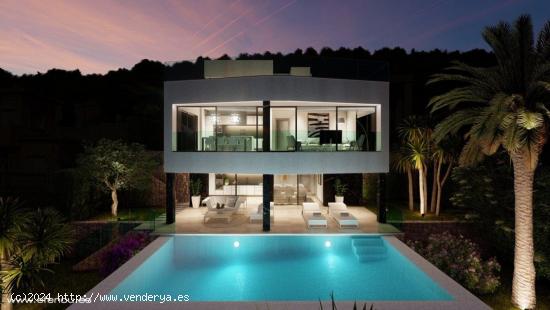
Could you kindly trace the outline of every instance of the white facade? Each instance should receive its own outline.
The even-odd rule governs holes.
[[[389,171],[389,83],[377,81],[349,80],[286,75],[270,75],[221,78],[198,80],[170,81],[164,82],[164,168],[166,173],[238,173],[261,174],[315,174],[338,173],[384,173]],[[267,101],[271,107],[296,107],[295,117],[289,115],[289,127],[297,129],[294,136],[299,140],[307,140],[303,110],[327,107],[338,107],[339,111],[338,120],[334,113],[328,112],[331,130],[335,129],[333,124],[339,123],[339,129],[344,130],[344,139],[354,130],[344,111],[357,107],[371,107],[376,113],[376,149],[371,151],[303,151],[278,152],[274,151],[248,151],[242,152],[220,151],[211,152],[199,151],[177,151],[175,144],[176,107],[219,107],[261,107]],[[261,125],[259,118],[246,120]],[[271,122],[272,127],[275,120],[272,113]],[[197,122],[207,122],[204,117]],[[272,134],[270,139],[272,144],[275,139]],[[199,139],[198,143],[205,143]],[[264,127],[263,130],[272,130]]]

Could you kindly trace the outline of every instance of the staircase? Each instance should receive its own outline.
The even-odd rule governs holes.
[[[352,239],[352,245],[353,251],[359,262],[371,262],[376,261],[383,260],[387,258],[387,249],[381,237],[354,236]]]

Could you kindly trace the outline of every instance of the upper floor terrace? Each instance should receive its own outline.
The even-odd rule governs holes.
[[[354,172],[383,172],[388,170],[389,144],[389,109],[388,105],[389,83],[384,81],[355,80],[311,77],[307,68],[290,69],[294,74],[273,74],[269,69],[269,63],[259,62],[259,66],[230,68],[223,64],[211,72],[205,63],[205,79],[172,81],[165,81],[164,129],[165,171],[265,173],[301,172],[305,173]],[[335,157],[329,154],[350,154],[345,156]],[[275,167],[284,160],[285,167]]]

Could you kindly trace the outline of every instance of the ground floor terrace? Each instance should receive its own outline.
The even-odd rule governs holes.
[[[268,232],[263,231],[263,220],[250,220],[255,213],[255,207],[247,206],[241,209],[228,220],[221,218],[204,219],[208,212],[208,207],[193,208],[188,205],[177,205],[176,211],[175,222],[167,225],[163,216],[157,219],[155,226],[155,233],[162,234],[250,234],[265,233],[284,234],[317,233],[321,234],[327,233],[360,234],[364,233],[371,234],[379,233],[384,234],[394,234],[401,233],[392,225],[378,222],[376,214],[361,206],[348,206],[347,210],[357,221],[357,227],[341,227],[335,217],[330,214],[328,207],[321,207],[321,212],[327,223],[326,227],[321,226],[309,227],[305,217],[302,213],[304,207],[300,205],[278,205],[274,206],[270,222],[270,228]]]
[[[168,173],[166,183],[166,215],[157,219],[154,224],[156,231],[162,233],[258,233],[262,232],[281,233],[308,233],[312,232],[329,233],[394,233],[398,231],[385,223],[384,193],[377,191],[384,186],[378,186],[379,179],[376,175],[358,174],[284,174],[270,175],[254,174],[210,173],[200,174]],[[382,213],[375,214],[367,209],[367,204],[375,205]],[[347,189],[344,194],[336,192],[337,183]]]

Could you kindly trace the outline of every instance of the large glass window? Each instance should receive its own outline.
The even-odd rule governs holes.
[[[228,195],[251,196],[262,196],[263,192],[263,187],[262,185],[263,179],[262,175],[252,174],[214,174],[214,187],[210,189],[209,194],[214,195]]]
[[[176,113],[176,151],[215,151],[215,147],[214,130],[216,122],[215,111],[215,107],[186,107],[178,106]]]
[[[256,151],[259,143],[261,146],[261,137],[263,133],[262,116],[258,117],[257,112],[262,112],[255,107],[196,107],[178,106],[176,111],[175,126],[176,138],[175,142],[175,151]]]
[[[298,146],[297,151],[336,151],[336,144],[341,142],[341,138],[342,132],[337,129],[336,120],[336,107],[297,107],[297,114]]]
[[[338,128],[342,133],[342,140],[338,147],[339,151],[377,151],[377,130],[376,107],[338,107]]]
[[[270,111],[271,124],[270,139],[271,151],[296,151],[298,147],[296,136],[296,108],[292,107],[272,107]]]
[[[317,197],[318,191],[317,185],[315,181],[315,175],[282,174],[284,175],[274,175],[274,186],[273,190],[274,198],[274,203],[278,205],[288,205],[301,204],[304,202],[312,202],[320,199]]]
[[[218,151],[256,151],[257,145],[257,135],[262,133],[257,130],[257,111],[256,107],[217,107],[217,122],[216,126],[217,148]]]
[[[270,110],[269,150],[290,152],[297,151],[305,152],[338,151],[381,151],[380,130],[380,114],[376,106],[300,106],[296,107],[280,106],[272,106]],[[225,106],[211,107],[199,107],[177,106],[173,121],[173,151],[209,151],[240,152],[263,151],[263,108],[259,106],[245,106],[229,107]]]

